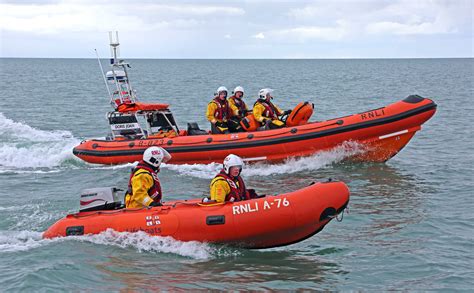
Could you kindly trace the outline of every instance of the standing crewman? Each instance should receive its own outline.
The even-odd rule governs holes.
[[[231,110],[227,98],[228,91],[226,87],[222,86],[218,88],[214,98],[209,102],[206,113],[207,118],[211,124],[211,132],[214,134],[218,134],[229,133],[228,121],[231,116]]]
[[[166,162],[171,159],[171,155],[164,149],[160,147],[150,147],[143,153],[143,158],[133,170],[130,176],[127,193],[126,192],[125,200],[126,208],[140,208],[150,206],[161,206],[162,192],[160,182],[157,175],[160,169],[159,168],[162,162]]]
[[[283,111],[277,106],[272,103],[271,101],[273,98],[272,94],[273,90],[268,88],[264,88],[259,91],[259,97],[254,105],[253,110],[253,114],[256,120],[261,123],[261,125],[267,127],[265,128],[274,129],[285,127],[285,123],[278,118],[278,116],[286,115],[291,113],[291,110]]]
[[[230,154],[224,159],[223,168],[210,183],[210,200],[219,203],[227,201],[232,202],[246,200],[257,197],[256,192],[252,189],[246,189],[244,182],[240,175],[244,164],[241,158],[233,154]]]
[[[246,104],[242,99],[244,95],[244,90],[242,86],[238,86],[234,88],[233,95],[228,98],[228,102],[231,109],[231,117],[228,123],[229,129],[232,132],[239,132],[243,131],[242,127],[240,126],[240,122],[242,118],[243,118],[247,115],[248,109]]]

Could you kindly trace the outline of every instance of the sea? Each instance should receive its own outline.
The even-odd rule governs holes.
[[[132,163],[114,166],[86,164],[72,154],[72,148],[85,139],[104,137],[110,132],[105,116],[111,109],[98,61],[94,59],[25,59],[1,58],[0,63],[0,83],[3,89],[0,101],[0,291],[12,292],[93,291],[273,290],[356,291],[474,291],[474,153],[473,130],[474,59],[366,59],[308,60],[160,60],[130,59],[130,79],[141,101],[169,103],[180,128],[186,128],[187,122],[196,122],[204,129],[210,129],[204,111],[217,87],[224,85],[231,90],[239,84],[245,88],[245,101],[252,106],[261,87],[274,88],[274,103],[288,110],[303,100],[314,103],[313,121],[330,119],[385,106],[415,94],[433,99],[438,105],[437,112],[422,128],[402,151],[386,163],[356,163],[346,160],[353,152],[341,146],[306,158],[291,158],[284,162],[274,164],[263,162],[246,166],[242,172],[247,185],[261,193],[276,194],[301,188],[315,181],[343,180],[351,190],[350,203],[342,222],[332,221],[319,233],[304,241],[288,246],[270,249],[250,250],[198,242],[180,242],[168,237],[152,237],[142,233],[119,233],[110,230],[98,235],[44,240],[41,232],[66,215],[78,211],[80,190],[97,187],[126,187]],[[164,165],[160,173],[165,200],[199,198],[208,194],[210,181],[222,166],[217,163],[205,165]],[[109,63],[104,59],[102,63],[106,69]]]

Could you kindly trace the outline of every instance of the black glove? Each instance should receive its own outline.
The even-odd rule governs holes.
[[[249,196],[251,199],[256,198],[258,198],[258,196],[254,189],[247,189],[247,191],[249,195]]]
[[[155,207],[162,206],[162,203],[160,202],[155,201],[151,202],[149,206],[151,207]]]
[[[293,111],[291,110],[287,110],[283,112],[283,115],[288,115]]]
[[[218,127],[225,128],[227,128],[227,126],[224,122],[220,122],[218,121],[214,124]]]

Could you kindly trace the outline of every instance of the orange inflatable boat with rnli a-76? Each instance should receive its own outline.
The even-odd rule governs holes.
[[[136,95],[130,84],[127,71],[128,64],[117,57],[118,42],[113,41],[111,36],[111,47],[114,55],[111,61],[112,70],[107,72],[104,76],[114,111],[108,113],[107,117],[111,130],[110,135],[104,139],[93,139],[84,141],[73,149],[73,153],[84,161],[99,164],[120,164],[140,160],[145,149],[151,146],[161,146],[173,155],[170,164],[184,164],[220,162],[232,152],[247,161],[276,161],[298,156],[309,156],[319,151],[333,148],[347,141],[355,141],[366,146],[364,154],[360,155],[355,159],[366,161],[384,162],[399,152],[410,140],[416,132],[421,129],[421,125],[433,116],[436,110],[436,105],[432,100],[415,95],[410,96],[403,100],[387,106],[352,115],[320,122],[308,122],[313,112],[313,105],[307,102],[299,104],[286,119],[286,127],[274,130],[257,130],[256,122],[251,113],[240,122],[242,126],[247,132],[224,134],[212,134],[199,128],[196,123],[188,123],[187,130],[180,130],[167,104],[147,104],[138,102]]]
[[[169,236],[182,241],[196,241],[223,244],[247,248],[267,248],[292,244],[304,240],[321,231],[331,220],[344,211],[349,201],[349,191],[346,185],[340,181],[316,183],[296,191],[273,196],[268,195],[264,197],[244,201],[215,204],[209,204],[203,203],[199,200],[189,200],[166,202],[163,206],[139,209],[125,209],[94,211],[85,211],[69,215],[54,224],[44,232],[43,237],[48,238],[94,234],[100,233],[108,229],[112,229],[119,232],[133,232],[142,231],[155,236]],[[86,198],[96,194],[90,192],[81,196]]]

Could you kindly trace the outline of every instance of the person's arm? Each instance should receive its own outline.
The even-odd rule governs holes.
[[[216,178],[212,182],[211,180],[210,191],[210,199],[215,201],[219,203],[225,201],[226,196],[230,193],[230,189],[229,185],[224,181],[226,180]]]
[[[215,111],[217,110],[217,106],[214,102],[210,102],[207,107],[206,116],[209,121],[214,124],[214,123],[218,122],[217,121],[214,115],[215,115]]]
[[[283,115],[284,113],[284,111],[280,108],[274,104],[273,104],[275,109],[277,112],[276,114],[279,116]]]
[[[132,179],[132,185],[133,195],[132,200],[133,200],[139,204],[139,205],[148,206],[153,202],[153,199],[148,195],[148,191],[153,185],[153,180],[152,176],[146,173],[142,173],[142,174],[135,175]]]
[[[256,104],[253,109],[253,114],[255,118],[258,122],[263,123],[266,119],[267,118],[262,115],[265,110],[265,108],[264,106],[260,104]]]
[[[234,100],[229,98],[228,101],[230,107],[232,112],[232,116],[239,116],[239,109],[236,105],[234,101]]]

